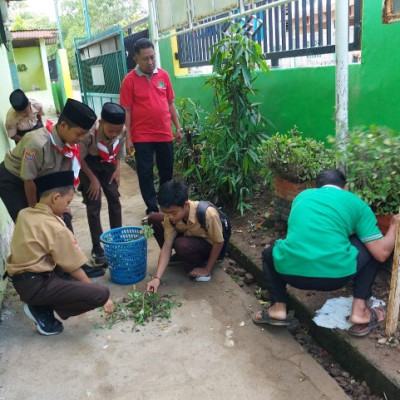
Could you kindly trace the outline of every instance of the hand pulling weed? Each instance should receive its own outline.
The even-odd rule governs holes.
[[[105,315],[105,323],[102,325],[95,324],[95,328],[106,328],[111,329],[116,323],[124,321],[132,320],[134,324],[132,331],[136,325],[143,325],[150,320],[153,321],[157,318],[160,319],[169,319],[171,316],[171,310],[176,307],[180,307],[183,303],[173,300],[173,297],[177,296],[177,294],[173,292],[165,295],[160,295],[157,291],[156,293],[148,292],[147,291],[142,293],[136,290],[135,285],[132,291],[120,302],[114,302],[114,313]],[[103,307],[98,310],[104,312]]]

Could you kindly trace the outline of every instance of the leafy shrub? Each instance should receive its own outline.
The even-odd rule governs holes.
[[[380,127],[372,125],[370,128],[361,127],[349,132],[348,138],[345,144],[345,151],[339,152],[339,160],[346,165],[347,171],[347,182],[351,191],[358,195],[371,206],[375,213],[380,214],[388,214],[397,213],[400,205],[400,165],[399,161],[400,149],[400,137],[398,133],[386,127]]]
[[[263,55],[260,46],[244,34],[240,26],[236,25],[230,28],[228,35],[214,46],[211,60],[214,74],[207,79],[207,83],[214,91],[214,107],[212,113],[204,113],[204,119],[199,118],[202,111],[193,106],[193,101],[183,103],[179,113],[184,118],[192,116],[192,121],[188,121],[188,125],[196,128],[189,132],[196,132],[176,153],[176,167],[184,171],[183,175],[189,183],[197,179],[202,189],[201,196],[218,203],[237,207],[241,212],[250,207],[246,200],[251,194],[256,174],[262,165],[262,158],[257,150],[261,143],[266,137],[264,119],[259,112],[257,103],[252,102],[249,98],[257,92],[253,84],[256,77],[251,74],[257,68],[263,71],[269,71]]]
[[[277,133],[266,140],[262,143],[261,150],[265,163],[265,168],[264,172],[270,179],[275,177],[287,180],[294,183],[302,183],[315,180],[319,172],[326,169],[335,168],[335,154],[334,150],[327,148],[323,142],[310,138],[303,137],[296,126],[285,134]]]

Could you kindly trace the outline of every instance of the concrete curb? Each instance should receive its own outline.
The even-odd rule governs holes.
[[[330,353],[341,366],[360,381],[365,381],[371,389],[373,393],[380,395],[384,393],[387,399],[400,399],[400,386],[383,372],[374,360],[370,359],[367,354],[363,354],[354,344],[358,339],[351,338],[345,333],[341,331],[327,329],[317,326],[312,320],[314,313],[308,306],[297,297],[289,291],[290,304],[290,308],[294,309],[296,317],[300,322],[308,326],[309,332],[316,342]],[[228,252],[230,258],[253,275],[260,286],[266,287],[266,282],[262,271],[262,267],[249,257],[236,245],[231,240]]]

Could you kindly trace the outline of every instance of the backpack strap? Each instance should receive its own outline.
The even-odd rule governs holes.
[[[214,205],[209,201],[199,201],[196,212],[196,217],[202,228],[206,230],[206,212],[208,207]]]

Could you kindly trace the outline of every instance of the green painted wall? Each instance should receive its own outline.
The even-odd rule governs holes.
[[[0,163],[4,158],[4,156],[10,147],[14,146],[14,142],[8,139],[5,128],[5,121],[7,112],[10,106],[9,99],[9,95],[13,90],[12,79],[8,61],[7,51],[5,47],[2,43],[0,46],[0,86],[2,90],[0,90],[0,104],[2,105],[0,108]],[[13,223],[2,201],[0,199],[0,276],[4,274],[4,269],[5,259],[9,252],[9,244],[12,231]],[[2,303],[3,297],[8,280],[2,281],[0,277],[0,308]]]
[[[37,87],[41,90],[45,90],[47,89],[45,77],[40,50],[40,47],[27,47],[23,48],[18,48],[14,49],[15,58],[17,66],[20,64],[25,64],[28,70],[23,72],[18,72],[18,75],[21,87],[22,90],[27,92],[32,91]]]
[[[349,127],[372,124],[385,125],[400,131],[400,103],[399,99],[400,87],[400,54],[398,47],[400,36],[400,22],[389,25],[382,24],[382,1],[363,1],[362,63],[349,65]],[[334,115],[335,111],[335,66],[289,69],[273,69],[270,75],[262,73],[255,82],[260,92],[256,100],[262,102],[260,109],[263,115],[276,126],[268,128],[268,132],[285,131],[296,125],[307,135],[321,139],[335,135]],[[172,55],[169,39],[160,42],[160,53],[163,68],[167,69],[171,76],[176,98],[187,97],[197,98],[205,109],[212,109],[212,91],[204,86],[205,76],[187,77],[173,77]]]

